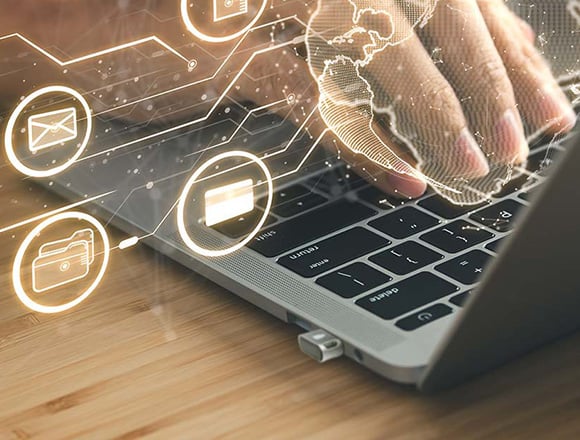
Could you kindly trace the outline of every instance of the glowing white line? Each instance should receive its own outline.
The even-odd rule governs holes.
[[[207,82],[214,80],[233,56],[250,33],[265,27],[269,27],[285,21],[291,20],[291,19],[296,21],[300,24],[304,23],[295,16],[290,16],[288,17],[282,18],[256,27],[248,31],[236,44],[231,51],[217,69],[214,74],[206,78],[189,83],[161,92],[115,107],[108,109],[94,115],[97,116],[119,110],[120,109],[138,104],[145,101],[158,98],[167,94],[173,93]]]
[[[217,77],[219,73],[224,67],[244,40],[245,36],[234,46],[233,49],[217,69],[214,74],[206,78],[189,83],[161,92],[138,99],[119,106],[114,107],[107,109],[94,115],[97,116],[105,114],[138,104],[142,102],[158,98],[162,96],[180,91],[203,83],[211,81]]]
[[[486,194],[468,185],[466,185],[465,188],[470,191],[479,196],[485,201],[488,202],[492,201],[492,199],[490,195],[488,194]]]
[[[37,221],[60,213],[69,210],[87,203],[89,203],[112,194],[116,192],[116,190],[108,192],[86,199],[57,209],[47,213],[43,214],[37,216],[20,222],[10,226],[5,227],[0,230],[0,234],[26,225]]]
[[[560,119],[556,119],[550,121],[533,133],[528,136],[527,139],[528,143],[530,144],[534,142],[539,139],[546,134],[547,130],[553,126],[555,122],[560,122]],[[560,135],[564,134],[564,130],[560,130],[560,131],[552,135],[552,140],[550,143],[550,145],[555,142],[555,141]]]
[[[328,127],[318,137],[296,168],[284,174],[272,178],[272,182],[284,177],[286,177],[299,171],[313,152],[321,142],[323,138],[330,130]],[[152,232],[146,234],[137,238],[137,242],[148,238],[154,236],[163,224],[175,209],[179,202],[179,196],[175,203],[170,208]],[[226,173],[230,172],[248,165],[249,164],[241,164],[231,168],[215,173],[199,180],[199,182],[204,181],[210,178],[214,178]],[[172,178],[187,172],[182,172],[170,177]],[[122,249],[120,245],[124,243],[124,240],[117,248]],[[132,237],[126,241],[135,239],[135,237]],[[117,249],[115,247],[111,250]]]
[[[136,245],[139,241],[139,237],[135,236],[134,236],[120,242],[117,249],[124,250],[131,247]]]
[[[207,151],[230,143],[243,127],[247,121],[253,114],[288,101],[284,99],[271,103],[267,104],[257,108],[250,110],[244,118],[238,125],[234,131],[228,139],[217,144],[212,145],[197,152],[187,154],[183,157],[188,157],[202,153]]]
[[[29,45],[52,61],[61,66],[65,66],[84,61],[104,55],[129,48],[138,46],[148,42],[155,42],[168,50],[168,51],[189,64],[190,60],[156,36],[152,36],[111,48],[87,55],[68,61],[62,61],[27,38],[17,32],[9,35],[0,36],[0,41],[12,38],[17,38]],[[262,24],[247,31],[239,40],[215,72],[214,74],[207,78],[190,83],[162,92],[119,106],[108,109],[94,115],[97,116],[121,109],[125,107],[131,106],[150,99],[154,99],[163,95],[179,91],[215,79],[219,73],[231,58],[249,34],[257,30],[275,25],[289,20],[293,20],[306,27],[306,24],[295,15],[293,15]]]
[[[317,111],[317,107],[314,107],[310,114],[307,116],[301,125],[296,131],[295,133],[282,150],[273,153],[265,154],[261,159],[266,159],[283,153],[287,151],[298,136],[304,129],[311,118],[315,113]]]
[[[109,153],[146,141],[189,127],[208,120],[237,82],[257,56],[291,45],[298,44],[305,37],[298,37],[292,40],[254,52],[238,73],[236,75],[205,116],[199,118],[167,129],[162,131],[151,134],[142,138],[136,139],[84,158],[84,160],[100,156]]]
[[[536,173],[528,171],[527,169],[520,167],[514,167],[514,170],[528,177],[533,177],[537,175]]]
[[[320,135],[301,161],[295,169],[279,176],[272,178],[272,181],[275,181],[281,178],[295,173],[299,171],[310,156],[320,143],[326,134],[331,129],[326,128]],[[152,232],[143,236],[138,239],[140,240],[145,239],[149,237],[154,236],[156,233],[174,210],[179,202],[179,197],[178,199],[167,212],[158,225]],[[216,173],[199,180],[202,181],[216,177],[220,175],[242,167],[247,166],[247,164],[241,164],[227,170]]]
[[[18,33],[14,33],[0,37],[0,41],[11,38],[18,38],[54,62],[62,67],[81,62],[126,49],[144,44],[150,42],[155,42],[173,54],[187,63],[191,61],[156,36],[147,37],[131,42],[93,53],[67,61],[62,61],[27,38]]]
[[[290,41],[254,52],[233,80],[206,115],[203,117],[185,124],[139,139],[130,142],[93,155],[82,158],[81,161],[92,158],[154,138],[207,120],[216,109],[237,81],[257,56],[279,48],[294,44],[299,44],[304,41],[304,36],[299,36]],[[188,60],[157,37],[149,37],[95,53],[65,62],[60,60],[25,37],[20,34],[16,33],[0,37],[0,41],[11,38],[18,38],[20,39],[56,63],[62,66],[79,62],[152,41],[156,42],[185,61],[190,62]],[[135,101],[116,107],[109,109],[95,115],[95,116],[103,114],[136,104],[142,101],[151,99],[208,81],[213,80],[233,55],[237,49],[248,35],[258,29],[270,26],[292,19],[296,21],[300,24],[306,25],[295,16],[289,16],[261,25],[249,30],[240,40],[211,77],[188,84]],[[287,150],[294,140],[291,140],[282,152]]]
[[[325,135],[330,131],[330,128],[326,128],[320,135],[311,147],[307,152],[301,161],[295,169],[288,172],[275,177],[273,180],[277,180],[281,178],[286,177],[299,171],[316,148],[320,143]]]
[[[137,244],[141,241],[150,237],[154,236],[176,207],[179,202],[179,198],[172,206],[164,216],[160,222],[152,232],[141,236],[134,236],[122,241],[117,247],[111,248],[111,250],[123,250],[133,246]]]

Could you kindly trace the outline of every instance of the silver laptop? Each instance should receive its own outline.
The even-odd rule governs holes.
[[[304,329],[297,342],[304,353],[321,363],[342,355],[390,380],[432,391],[451,386],[580,328],[577,312],[580,305],[580,282],[577,265],[580,260],[580,209],[574,201],[580,184],[580,139],[571,135],[564,138],[541,138],[533,143],[530,159],[522,176],[504,187],[503,192],[479,207],[454,207],[432,192],[417,200],[398,200],[384,195],[351,172],[348,167],[324,150],[310,151],[311,140],[297,138],[291,150],[284,154],[284,143],[295,135],[297,128],[269,114],[257,115],[253,128],[228,139],[227,151],[246,151],[260,158],[274,174],[269,177],[251,160],[215,156],[225,150],[208,148],[222,143],[224,133],[232,133],[244,113],[231,108],[217,112],[204,127],[186,128],[169,136],[135,143],[110,156],[111,146],[122,145],[138,135],[110,124],[94,129],[98,135],[89,152],[68,170],[51,181],[48,187],[74,202],[90,195],[114,192],[96,201],[88,209],[103,220],[234,293],[284,321]],[[177,227],[184,208],[188,214],[182,225],[186,235]],[[239,247],[235,252],[219,251]]]

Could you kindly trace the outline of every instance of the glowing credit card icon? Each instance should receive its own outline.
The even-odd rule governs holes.
[[[252,179],[248,179],[224,186],[209,190],[205,194],[205,222],[208,227],[216,225],[235,218],[254,210],[255,206],[254,187],[254,183]]]

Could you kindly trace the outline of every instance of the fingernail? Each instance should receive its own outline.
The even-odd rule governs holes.
[[[568,131],[572,130],[575,126],[577,122],[577,117],[576,113],[574,109],[568,100],[564,99],[562,103],[562,108],[564,116],[563,116],[561,125],[563,130]]]
[[[459,165],[462,170],[461,174],[465,177],[482,177],[488,174],[490,171],[489,165],[486,158],[479,145],[469,130],[465,127],[462,131],[458,139],[455,144],[455,151],[457,155],[451,160],[458,160],[455,158],[461,158],[463,163]]]
[[[544,98],[540,106],[543,117],[547,125],[558,128],[564,131],[569,131],[573,129],[576,124],[576,115],[572,106],[563,93],[559,89],[557,90],[547,87],[544,91]]]
[[[529,146],[524,133],[522,123],[518,113],[515,110],[511,109],[504,113],[502,117],[498,122],[496,126],[496,132],[497,138],[493,140],[495,151],[495,162],[501,162],[521,164],[526,161],[529,154]]]

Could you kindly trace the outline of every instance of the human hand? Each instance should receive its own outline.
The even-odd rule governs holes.
[[[545,62],[533,45],[535,37],[528,26],[508,10],[502,0],[332,0],[275,7],[261,22],[295,15],[307,22],[313,9],[319,7],[311,21],[307,39],[310,55],[308,62],[296,54],[293,43],[258,55],[233,84],[232,79],[244,61],[244,56],[211,82],[201,85],[201,89],[213,89],[216,95],[227,89],[229,98],[263,105],[293,97],[290,119],[317,138],[328,126],[345,145],[338,145],[326,139],[327,147],[336,151],[362,175],[388,193],[411,197],[421,195],[428,183],[456,203],[477,203],[502,186],[514,173],[514,166],[526,160],[528,151],[521,120],[522,115],[533,128],[556,132],[570,129],[575,117]],[[29,1],[28,12],[34,10],[39,18],[27,27],[42,35],[55,28],[49,14],[60,17],[58,33],[67,39],[67,28],[72,33],[94,26],[99,9],[109,12],[119,4],[115,1],[84,1],[95,6],[77,11],[62,0],[49,0],[41,6]],[[200,100],[200,88],[189,88],[152,100],[140,100],[133,106],[125,104],[117,114],[121,117],[155,122],[187,117],[179,108],[187,109]],[[362,44],[374,29],[377,38],[371,62],[359,66],[362,79],[348,72],[344,82],[337,87],[337,77],[323,81],[324,61],[337,55],[360,61],[367,57]],[[252,33],[246,40],[246,48],[266,49],[274,42],[291,40],[304,32],[297,20],[288,20],[287,25]],[[352,43],[338,40],[323,57],[316,48],[329,46],[327,41],[353,30],[353,16],[356,4],[362,9],[371,5],[386,13],[362,17],[365,31],[358,34]],[[112,56],[118,69],[129,78],[141,76],[148,66],[132,64],[127,51]],[[153,85],[145,79],[137,82],[120,83],[127,101],[146,95]],[[97,38],[88,38],[80,53],[117,44],[107,32],[96,32]],[[174,2],[148,2],[151,12],[162,17],[178,16]],[[128,27],[138,33],[123,36],[125,40],[159,32],[160,21]],[[108,79],[75,76],[85,90],[106,87]],[[211,77],[213,67],[201,59],[191,78]],[[165,75],[155,79],[154,90],[164,90],[172,88],[174,75]],[[21,0],[11,9],[15,15],[28,1]],[[413,5],[414,13],[400,11],[404,5]],[[288,118],[289,107],[282,105],[279,112]],[[321,115],[309,116],[318,108]],[[352,92],[358,101],[353,107]],[[123,11],[130,17],[135,11]]]
[[[482,202],[518,173],[514,168],[525,161],[529,152],[522,123],[522,117],[535,129],[544,129],[552,133],[569,130],[574,126],[576,117],[545,61],[534,47],[535,36],[531,28],[512,13],[502,0],[420,0],[406,1],[384,0],[321,0],[318,11],[314,14],[307,39],[310,66],[321,90],[320,108],[323,118],[347,147],[349,156],[374,174],[386,169],[380,186],[386,191],[414,197],[422,194],[427,182],[448,199],[458,204],[474,204]]]

